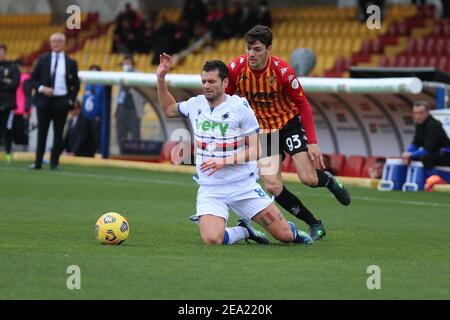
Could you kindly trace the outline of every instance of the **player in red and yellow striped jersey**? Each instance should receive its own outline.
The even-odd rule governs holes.
[[[336,179],[332,174],[317,168],[324,168],[323,157],[317,143],[312,112],[311,108],[295,73],[288,63],[275,56],[271,55],[272,45],[272,32],[270,28],[263,26],[255,26],[246,35],[246,54],[235,58],[229,64],[229,84],[226,90],[228,94],[236,93],[247,98],[259,122],[263,149],[263,158],[259,160],[261,170],[260,175],[264,182],[266,189],[274,195],[277,202],[289,212],[310,225],[310,233],[314,240],[319,239],[325,235],[325,229],[321,221],[316,219],[297,197],[287,190],[282,181],[280,168],[286,152],[292,156],[298,176],[303,183],[311,187],[327,187],[343,205],[348,205],[350,201],[350,196],[347,190]],[[262,170],[268,166],[273,168],[275,163],[276,170],[271,172]]]

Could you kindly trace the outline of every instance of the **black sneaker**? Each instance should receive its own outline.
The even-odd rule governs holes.
[[[319,223],[311,225],[310,228],[310,234],[311,238],[315,241],[320,239],[326,235],[326,231],[324,226],[320,220],[319,219]]]
[[[351,201],[349,192],[348,191],[343,185],[343,184],[336,179],[330,172],[326,171],[325,172],[334,183],[330,183],[332,185],[327,187],[333,194],[338,201],[345,206],[349,205]]]
[[[255,229],[251,224],[251,221],[247,219],[240,219],[237,224],[237,226],[240,226],[246,228],[249,234],[249,239],[261,244],[269,244],[269,241],[264,233]]]
[[[31,164],[28,168],[31,170],[41,170],[42,168],[42,166],[35,163]]]

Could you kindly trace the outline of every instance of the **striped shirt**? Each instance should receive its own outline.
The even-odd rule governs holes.
[[[197,177],[194,179],[201,185],[219,185],[238,181],[257,176],[257,168],[256,161],[251,161],[241,164],[227,165],[210,176],[200,170],[201,164],[206,160],[213,158],[223,158],[232,156],[245,148],[245,137],[257,134],[259,130],[259,126],[256,118],[246,99],[236,96],[225,95],[225,101],[221,104],[211,109],[204,95],[200,95],[178,104],[179,113],[184,117],[189,118],[195,135]]]
[[[268,132],[280,129],[286,125],[288,121],[299,114],[307,136],[309,143],[317,143],[314,126],[314,121],[311,108],[306,98],[302,88],[293,70],[286,62],[275,56],[269,56],[268,65],[262,70],[252,70],[249,65],[246,54],[232,60],[228,66],[229,72],[229,83],[225,93],[231,94],[236,93],[247,99],[256,115],[258,121],[262,132]]]

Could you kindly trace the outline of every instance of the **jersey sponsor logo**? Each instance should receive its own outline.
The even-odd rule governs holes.
[[[224,136],[229,126],[229,124],[225,123],[220,123],[208,120],[202,121],[195,119],[196,127],[197,130],[207,131],[214,130],[217,128],[219,128],[221,135]]]
[[[271,100],[274,99],[274,95],[278,94],[276,93],[278,92],[261,92],[253,93],[247,92],[246,95],[247,98],[253,101],[267,100]]]

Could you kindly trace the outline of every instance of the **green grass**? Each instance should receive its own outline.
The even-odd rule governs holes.
[[[201,243],[197,226],[187,219],[194,212],[197,187],[190,175],[165,173],[136,170],[63,165],[61,171],[28,171],[26,163],[0,164],[0,299],[450,299],[450,257],[449,252],[450,198],[448,194],[428,193],[385,193],[359,188],[350,188],[353,199],[351,207],[343,207],[325,190],[312,189],[293,183],[287,184],[326,225],[328,236],[310,246],[281,244],[273,240],[270,246],[251,245],[244,242],[231,246],[206,246]],[[121,246],[103,246],[94,238],[94,225],[98,217],[107,211],[116,211],[127,217],[130,224],[130,238]],[[366,285],[368,265],[378,265],[381,269],[381,290],[369,290]],[[68,265],[78,265],[81,269],[81,290],[67,290]],[[285,215],[303,228],[304,224],[292,217]],[[237,220],[234,216],[229,222],[234,224]]]

